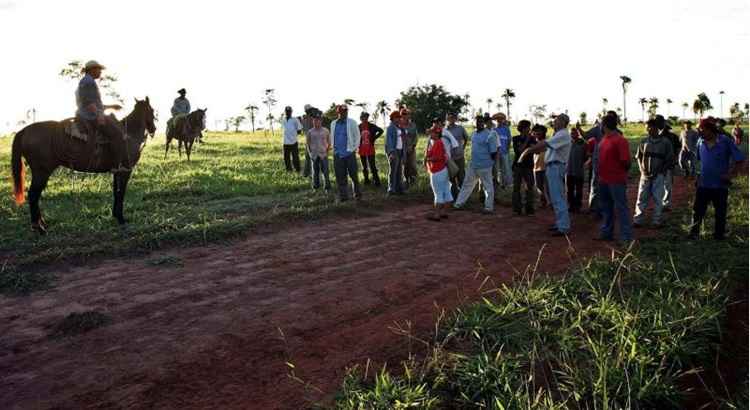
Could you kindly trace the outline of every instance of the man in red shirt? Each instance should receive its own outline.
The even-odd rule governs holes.
[[[375,148],[375,141],[383,134],[384,130],[372,123],[369,123],[369,113],[363,111],[360,116],[361,123],[359,124],[359,128],[361,137],[358,151],[363,169],[364,183],[368,185],[370,184],[368,169],[372,172],[373,177],[372,181],[377,188],[382,185],[378,174],[378,170],[376,165]]]
[[[600,239],[609,241],[614,239],[614,225],[615,219],[619,220],[621,241],[632,241],[632,222],[628,208],[626,191],[628,174],[631,164],[630,150],[628,142],[617,129],[617,117],[607,115],[602,120],[604,135],[598,146],[599,152],[597,171],[599,186],[601,209],[604,221],[602,226]]]

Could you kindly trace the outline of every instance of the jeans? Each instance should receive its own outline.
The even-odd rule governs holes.
[[[320,186],[320,175],[322,171],[324,177],[325,189],[330,190],[329,168],[329,163],[328,158],[322,158],[318,157],[311,161],[313,170],[312,175],[312,185],[314,189],[318,189]]]
[[[494,191],[492,171],[492,167],[477,169],[470,167],[466,170],[466,175],[457,199],[454,205],[456,207],[460,207],[464,205],[473,191],[477,183],[481,180],[483,190],[485,195],[484,204],[485,210],[492,211],[494,208]]]
[[[518,214],[525,210],[526,214],[534,214],[534,209],[535,191],[534,174],[532,168],[516,167],[513,173],[513,182],[512,205],[514,212]],[[522,186],[524,189],[524,200],[522,203]]]
[[[568,207],[565,199],[564,186],[564,181],[566,169],[566,165],[558,162],[551,162],[546,164],[545,170],[546,172],[547,186],[549,194],[549,198],[553,208],[555,216],[555,224],[559,232],[566,233],[570,231],[570,217],[568,213]]]
[[[287,171],[292,171],[292,165],[295,171],[299,173],[300,169],[299,151],[298,142],[293,144],[284,144],[283,147],[284,162]]]
[[[403,181],[403,173],[402,175],[403,167],[402,163],[403,161],[403,150],[394,150],[389,157],[389,166],[388,189],[388,193],[395,194],[400,194],[404,192]]]
[[[664,175],[660,174],[652,178],[648,178],[642,175],[639,182],[638,196],[635,213],[633,220],[635,224],[643,224],[645,217],[645,213],[650,198],[653,198],[654,204],[654,212],[652,218],[654,224],[659,224],[660,222],[663,207],[664,189]]]
[[[684,150],[680,152],[679,162],[680,160],[680,166],[686,176],[696,176],[696,168],[697,158],[695,152]]]
[[[451,180],[452,185],[451,190],[452,195],[455,199],[458,195],[465,176],[466,166],[465,158],[461,157],[462,158],[454,158],[454,161],[460,170],[458,172]]]
[[[430,181],[434,196],[434,203],[437,205],[446,204],[453,201],[453,197],[451,193],[451,184],[449,178],[449,171],[447,167],[438,172],[430,174]]]
[[[670,208],[672,204],[673,177],[674,172],[673,168],[665,172],[664,179],[664,185],[663,206],[666,208]]]
[[[568,204],[571,211],[573,212],[577,212],[581,210],[582,204],[583,189],[584,177],[582,176],[567,175],[566,179]]]
[[[512,165],[509,153],[503,153],[498,151],[496,163],[497,169],[497,182],[500,186],[504,187],[512,185]]]
[[[693,215],[691,227],[691,235],[697,236],[706,213],[709,202],[713,205],[715,212],[715,218],[714,239],[724,239],[726,228],[726,223],[728,203],[728,189],[724,188],[708,188],[698,187],[696,191],[693,207]]]
[[[600,200],[601,212],[603,216],[603,223],[601,227],[601,238],[612,240],[613,238],[615,218],[619,220],[620,228],[620,235],[622,240],[627,241],[632,240],[632,224],[630,218],[630,214],[627,205],[626,184],[599,184]]]
[[[589,198],[588,202],[589,210],[597,214],[601,214],[600,193],[600,187],[597,174],[595,170],[592,166],[592,170],[590,175]]]
[[[378,174],[378,170],[376,164],[376,157],[374,154],[367,156],[360,156],[363,172],[364,177],[364,181],[367,185],[370,182],[369,173],[368,171],[371,171],[373,176],[373,182],[376,186],[380,186],[381,182]]]
[[[349,199],[348,182],[348,178],[352,179],[353,190],[355,198],[361,198],[361,192],[358,177],[358,173],[356,157],[355,153],[351,153],[345,157],[341,157],[338,155],[334,155],[334,166],[336,182],[338,187],[340,200],[345,201]]]

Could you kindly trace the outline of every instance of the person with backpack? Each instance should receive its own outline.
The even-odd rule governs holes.
[[[635,213],[633,220],[633,227],[637,228],[643,226],[646,209],[649,203],[649,199],[653,197],[654,209],[652,220],[655,227],[660,226],[663,207],[664,189],[664,180],[668,165],[672,163],[674,155],[671,142],[660,135],[656,119],[651,119],[646,124],[648,135],[640,143],[636,155],[641,174]]]

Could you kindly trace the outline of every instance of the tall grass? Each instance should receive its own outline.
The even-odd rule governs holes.
[[[573,269],[562,278],[553,278],[530,270],[510,285],[504,285],[477,302],[455,310],[440,326],[434,342],[422,359],[410,357],[395,371],[382,370],[374,377],[365,377],[358,369],[347,375],[333,407],[340,409],[404,408],[409,404],[416,408],[559,409],[682,408],[689,395],[685,388],[687,377],[699,375],[712,366],[721,337],[726,304],[733,287],[747,280],[747,255],[748,237],[747,176],[736,183],[743,188],[732,193],[730,220],[735,234],[727,241],[685,242],[687,214],[677,215],[675,222],[662,236],[605,259],[593,259]]]

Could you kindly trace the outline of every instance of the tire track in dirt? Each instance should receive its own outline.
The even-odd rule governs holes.
[[[305,407],[312,400],[326,400],[336,390],[346,367],[372,358],[378,365],[404,358],[419,346],[387,329],[396,322],[411,324],[414,335],[430,338],[439,307],[449,309],[466,300],[476,298],[486,274],[495,283],[512,280],[514,269],[535,263],[540,246],[548,243],[540,268],[545,271],[560,272],[570,264],[565,238],[550,238],[546,229],[552,221],[551,210],[541,210],[535,218],[515,217],[503,206],[491,217],[472,212],[453,212],[449,220],[436,223],[424,219],[426,205],[408,207],[365,218],[336,218],[249,237],[234,243],[155,252],[151,257],[178,256],[183,266],[170,267],[150,266],[145,260],[113,259],[66,271],[53,289],[21,298],[0,297],[0,408],[222,408],[295,409]],[[113,317],[111,325],[77,336],[60,339],[47,339],[48,328],[69,313],[97,309]],[[610,252],[606,244],[592,241],[597,227],[587,216],[575,215],[572,242],[578,257]],[[295,362],[297,375],[322,390],[309,392],[287,377],[286,359]],[[683,200],[686,191],[679,180],[675,200]]]

